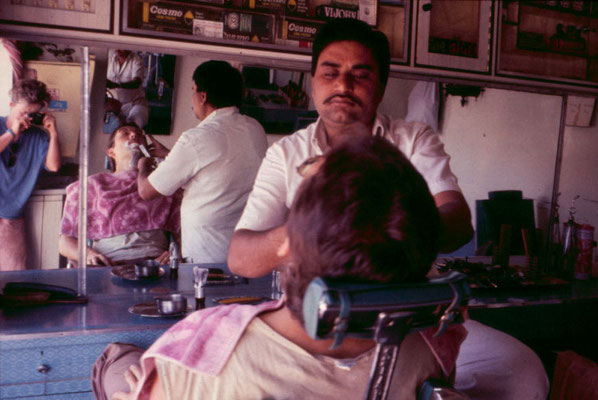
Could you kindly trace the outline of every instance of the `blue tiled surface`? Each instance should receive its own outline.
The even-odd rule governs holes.
[[[156,295],[172,292],[179,292],[188,296],[189,304],[193,304],[192,265],[181,265],[177,281],[169,279],[167,266],[165,276],[158,280],[147,282],[129,282],[113,276],[108,268],[87,269],[87,290],[88,304],[59,304],[0,311],[0,399],[16,398],[23,399],[93,399],[89,377],[94,362],[108,344],[114,342],[133,343],[145,349],[179,318],[147,318],[128,313],[128,308],[132,305],[152,301]],[[77,270],[33,270],[18,272],[0,272],[0,289],[7,282],[35,282],[77,288]],[[270,277],[250,281],[249,284],[211,286],[205,288],[207,306],[214,306],[212,299],[219,297],[251,295],[268,296],[271,290]],[[42,364],[51,367],[47,373],[41,374],[36,368]],[[207,266],[224,267],[212,264]]]

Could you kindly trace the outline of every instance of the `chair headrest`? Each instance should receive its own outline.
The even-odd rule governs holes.
[[[375,325],[380,313],[392,313],[408,311],[416,317],[412,319],[411,330],[425,329],[437,325],[446,310],[452,305],[456,308],[465,307],[470,295],[470,289],[465,275],[454,270],[437,278],[418,283],[406,284],[384,284],[358,283],[326,278],[316,278],[309,285],[303,299],[303,315],[306,333],[314,339],[335,338],[335,347],[345,335],[362,338],[373,338]]]

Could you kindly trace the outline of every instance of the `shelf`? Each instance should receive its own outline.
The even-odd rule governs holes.
[[[591,2],[584,1],[583,7],[584,9],[580,11],[574,9],[572,3],[570,8],[564,8],[560,5],[552,6],[547,5],[547,4],[534,1],[521,1],[520,4],[521,5],[527,6],[540,9],[548,10],[556,12],[575,15],[585,17],[590,17],[590,9]]]

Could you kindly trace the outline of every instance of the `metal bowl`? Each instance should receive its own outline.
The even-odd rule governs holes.
[[[186,297],[181,294],[172,294],[168,295],[162,296],[155,298],[157,306],[158,312],[165,315],[179,314],[185,312],[187,309],[187,301]]]
[[[159,276],[160,270],[160,262],[153,260],[147,260],[140,263],[137,263],[134,265],[135,275],[138,278],[155,278]]]

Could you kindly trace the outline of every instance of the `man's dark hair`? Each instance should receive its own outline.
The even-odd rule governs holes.
[[[193,75],[193,79],[197,87],[197,92],[206,92],[207,102],[216,108],[220,108],[232,106],[240,107],[243,98],[244,92],[243,80],[240,72],[225,61],[218,61],[212,60],[203,63],[196,68]]]
[[[384,33],[374,30],[366,23],[360,20],[354,19],[333,19],[326,23],[318,32],[314,40],[312,52],[312,61],[311,74],[314,76],[320,54],[330,43],[341,41],[354,41],[363,45],[371,51],[378,68],[380,88],[384,89],[388,80],[390,64],[390,52],[388,39]]]
[[[291,261],[283,270],[282,284],[287,297],[287,305],[294,317],[302,321],[301,309],[302,299],[309,283],[316,277],[341,278],[348,281],[388,283],[412,282],[422,280],[430,269],[438,251],[440,228],[440,219],[436,206],[425,181],[400,151],[384,139],[377,136],[366,136],[344,144],[331,151],[316,174],[302,183],[292,206],[287,224]]]
[[[29,104],[47,105],[51,101],[51,96],[47,89],[46,83],[33,79],[22,79],[15,82],[10,92],[12,102],[16,104],[20,101],[24,101]]]

